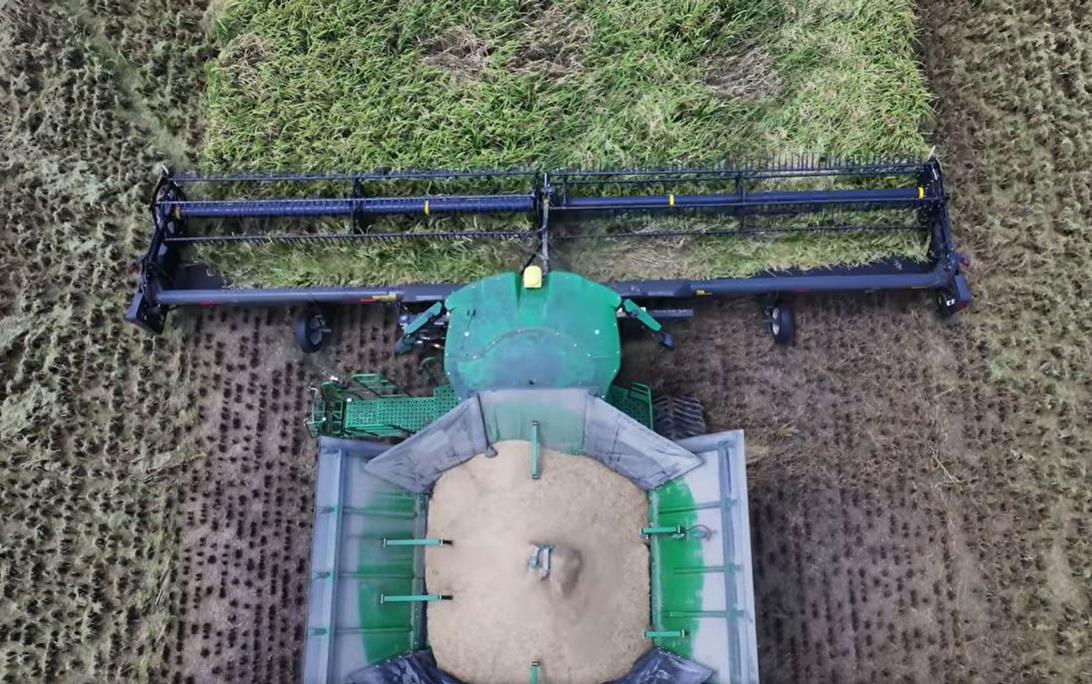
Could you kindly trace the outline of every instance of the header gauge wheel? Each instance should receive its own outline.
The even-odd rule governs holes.
[[[792,306],[781,300],[768,309],[768,324],[772,335],[776,343],[782,345],[791,345],[795,339],[795,318]]]
[[[304,311],[296,320],[294,325],[295,339],[298,346],[305,353],[312,353],[321,349],[327,337],[332,331],[328,324],[328,316],[319,309],[311,308]]]

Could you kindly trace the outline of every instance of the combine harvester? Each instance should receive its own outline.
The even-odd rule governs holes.
[[[528,479],[542,478],[546,451],[595,460],[647,494],[648,517],[636,529],[618,531],[648,544],[647,649],[618,684],[664,681],[679,684],[758,682],[758,666],[743,434],[739,431],[706,434],[700,404],[692,397],[653,397],[647,386],[616,384],[622,357],[620,323],[641,325],[669,349],[674,344],[649,304],[704,295],[754,295],[763,298],[775,339],[791,342],[794,319],[783,297],[789,293],[918,289],[935,290],[942,314],[951,315],[971,302],[951,236],[940,167],[933,160],[922,164],[823,165],[725,170],[541,174],[389,173],[336,176],[265,176],[188,178],[163,176],[153,201],[154,232],[128,319],[159,332],[170,307],[196,305],[288,305],[310,307],[297,323],[297,339],[306,352],[317,350],[328,332],[329,304],[391,302],[406,307],[398,353],[440,344],[447,379],[428,397],[410,397],[378,373],[330,379],[316,389],[308,426],[320,443],[303,679],[307,684],[456,683],[430,651],[428,613],[442,605],[459,607],[459,598],[426,585],[426,568],[460,540],[430,537],[429,498],[442,475],[513,441],[526,445]],[[701,231],[699,236],[772,239],[805,230],[817,234],[912,229],[928,235],[928,256],[923,262],[893,260],[864,266],[768,273],[749,278],[601,283],[549,268],[553,233],[570,239],[583,216],[623,212],[714,214],[731,227]],[[232,289],[183,256],[188,244],[466,238],[466,231],[433,232],[376,230],[382,218],[469,214],[526,214],[534,220],[530,228],[480,231],[475,238],[527,240],[533,249],[523,267],[461,286],[440,284],[294,289]],[[526,193],[372,195],[371,186],[493,183],[528,182]],[[345,196],[307,199],[221,198],[218,189],[311,184],[325,192],[342,183]],[[574,681],[559,655],[527,650],[526,682]],[[347,218],[346,229],[286,231],[279,224],[335,216]],[[535,550],[524,572],[549,574],[549,540],[526,540]],[[839,189],[800,190],[800,180],[840,181]],[[184,191],[196,185],[215,189],[216,199],[191,199]],[[645,240],[677,234],[674,230],[620,234]],[[907,216],[913,223],[882,221],[884,215]],[[198,223],[235,232],[211,234]]]

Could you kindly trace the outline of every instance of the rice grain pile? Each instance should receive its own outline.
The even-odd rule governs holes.
[[[553,684],[596,684],[623,676],[651,644],[642,637],[649,618],[649,553],[638,532],[647,522],[647,496],[636,485],[591,459],[543,450],[540,480],[530,479],[529,442],[509,441],[496,444],[497,457],[478,456],[444,474],[435,486],[428,513],[428,536],[453,540],[451,546],[429,548],[426,552],[426,583],[428,592],[453,595],[453,600],[429,604],[427,619],[430,645],[441,669],[461,680],[481,684],[527,681],[529,664],[540,661],[542,677]],[[554,544],[550,576],[544,579],[527,568],[535,544]]]

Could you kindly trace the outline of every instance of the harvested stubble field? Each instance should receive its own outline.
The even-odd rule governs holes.
[[[625,374],[669,391],[692,390],[704,398],[711,427],[748,430],[761,664],[766,681],[1089,681],[1092,511],[1089,270],[1092,263],[1092,139],[1085,118],[1092,105],[1092,9],[1087,1],[955,1],[921,6],[921,49],[938,116],[926,136],[947,162],[959,238],[974,260],[975,309],[951,326],[940,324],[919,297],[802,300],[798,346],[772,349],[749,302],[702,303],[694,322],[677,330],[678,351],[671,356],[642,341],[631,345]],[[16,4],[0,6],[0,413],[2,537],[0,544],[0,678],[4,681],[285,681],[296,676],[303,625],[314,452],[300,425],[307,385],[333,371],[382,369],[414,393],[428,387],[412,359],[392,359],[395,318],[381,309],[347,311],[337,343],[316,357],[301,357],[291,348],[287,312],[233,311],[178,315],[168,337],[149,339],[119,322],[130,291],[123,265],[140,251],[147,233],[142,206],[156,161],[195,164],[202,134],[197,101],[204,87],[202,65],[214,56],[204,3]]]

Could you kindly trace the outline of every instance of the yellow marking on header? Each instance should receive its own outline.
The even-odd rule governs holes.
[[[708,296],[711,294],[707,291],[703,290],[698,290],[694,291],[697,296]]]
[[[919,200],[923,200],[925,195],[924,187],[920,186],[918,188],[918,198]]]
[[[424,201],[423,212],[425,216],[429,216],[430,212],[430,207],[429,200],[427,199],[425,200]]]
[[[669,193],[668,198],[669,207],[674,207],[675,205],[675,194],[673,193]]]
[[[529,265],[523,272],[523,285],[525,289],[538,289],[542,287],[543,281],[543,273],[541,267],[537,265]]]

